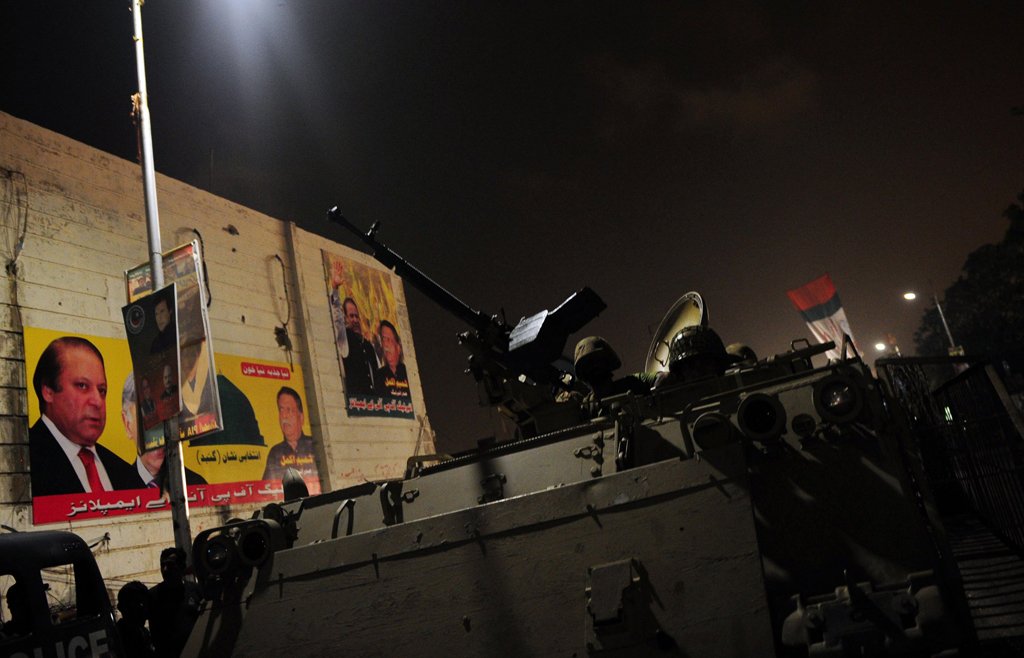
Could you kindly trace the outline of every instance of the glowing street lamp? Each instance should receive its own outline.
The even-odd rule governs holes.
[[[886,333],[883,340],[877,342],[874,346],[877,352],[890,355],[897,357],[901,357],[902,355],[895,335],[891,333]]]

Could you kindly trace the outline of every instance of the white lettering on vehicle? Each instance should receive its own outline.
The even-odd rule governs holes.
[[[99,658],[112,655],[109,648],[107,633],[105,628],[91,632],[86,636],[75,636],[66,641],[59,641],[54,645],[58,658],[84,658],[88,657]],[[21,652],[12,654],[10,658],[43,658],[41,647],[35,647],[30,654]]]

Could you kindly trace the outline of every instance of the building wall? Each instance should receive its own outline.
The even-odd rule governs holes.
[[[0,270],[0,524],[20,531],[33,530],[27,441],[28,411],[23,335],[25,326],[124,339],[121,308],[126,302],[123,270],[149,260],[141,169],[138,164],[115,157],[0,112],[0,261],[6,267]],[[215,352],[272,361],[288,361],[273,332],[287,319],[295,364],[303,369],[308,416],[319,451],[317,457],[323,490],[402,475],[407,456],[434,452],[416,362],[414,342],[400,279],[392,275],[416,419],[348,418],[344,403],[341,374],[329,312],[321,249],[379,267],[370,257],[299,228],[158,174],[157,183],[162,246],[164,251],[201,235],[209,278],[212,339]],[[111,591],[132,578],[156,583],[159,549],[173,543],[169,511],[47,525],[47,529],[71,529],[90,542],[97,539],[96,556]],[[192,511],[192,535],[235,517],[248,517],[256,505],[201,508]],[[278,441],[278,427],[263,431],[269,441]],[[16,248],[23,235],[23,248],[15,261]]]

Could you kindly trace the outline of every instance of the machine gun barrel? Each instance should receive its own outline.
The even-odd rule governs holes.
[[[356,235],[370,248],[375,259],[393,271],[440,306],[469,325],[473,329],[459,334],[459,341],[470,353],[468,371],[477,382],[479,399],[482,404],[496,406],[508,417],[515,419],[522,436],[531,436],[563,427],[579,419],[579,403],[561,403],[556,398],[556,389],[567,388],[566,371],[555,363],[564,357],[563,352],[568,337],[599,314],[606,306],[599,296],[589,288],[580,289],[552,311],[545,310],[522,318],[513,328],[502,318],[491,316],[470,307],[378,240],[375,234],[379,227],[377,222],[365,233],[356,227],[335,207],[328,211],[328,220],[340,224]]]
[[[343,215],[336,205],[327,211],[328,219],[345,227],[361,239],[372,251],[372,256],[423,293],[440,306],[474,328],[477,332],[484,333],[494,329],[507,332],[508,327],[485,313],[471,307],[377,239],[375,235],[379,227],[379,222],[375,222],[365,234]]]

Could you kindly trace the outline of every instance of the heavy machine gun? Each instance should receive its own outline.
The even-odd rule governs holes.
[[[533,436],[574,424],[579,418],[579,404],[572,399],[556,400],[557,391],[574,387],[571,371],[556,364],[569,362],[562,356],[567,339],[602,312],[607,306],[593,289],[585,287],[574,293],[552,311],[544,310],[522,318],[513,327],[501,316],[488,314],[471,307],[376,238],[381,223],[376,222],[364,233],[344,216],[336,206],[328,210],[328,219],[348,229],[371,249],[372,256],[445,310],[470,326],[471,330],[459,334],[458,341],[469,351],[468,370],[477,382],[480,404],[493,406],[516,423],[522,437]]]

